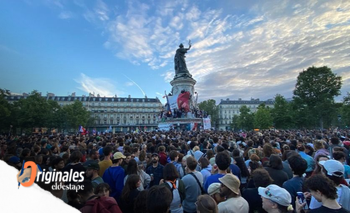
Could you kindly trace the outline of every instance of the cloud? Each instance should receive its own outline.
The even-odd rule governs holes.
[[[113,82],[109,79],[103,78],[93,78],[88,76],[83,73],[81,73],[79,79],[75,80],[81,86],[77,87],[77,88],[85,92],[90,93],[94,93],[95,95],[99,94],[101,96],[111,97],[116,95],[117,94],[118,96],[126,94],[122,91],[118,90],[115,86],[115,82]]]
[[[60,13],[58,17],[61,19],[69,19],[73,17],[73,14],[71,12],[67,11],[64,11]]]
[[[175,73],[174,71],[167,71],[167,72],[160,75],[163,77],[164,77],[164,81],[169,82],[172,80],[173,80]]]
[[[190,72],[197,81],[195,88],[199,95],[199,99],[214,98],[218,100],[222,98],[273,98],[277,92],[291,98],[298,73],[310,66],[329,66],[335,72],[343,77],[343,87],[342,92],[349,91],[350,87],[349,73],[350,67],[350,2],[338,0],[330,1],[281,1],[275,0],[260,2],[238,2],[239,12],[228,12],[230,7],[225,1],[219,1],[222,8],[208,7],[184,0],[152,2],[146,3],[133,0],[125,2],[116,8],[107,6],[103,1],[99,1],[92,7],[86,7],[84,17],[101,28],[107,37],[103,45],[117,57],[129,61],[137,66],[144,64],[153,69],[159,69],[165,82],[171,81],[174,75],[173,66],[173,57],[179,44],[191,39],[193,46],[186,56],[187,66]]]

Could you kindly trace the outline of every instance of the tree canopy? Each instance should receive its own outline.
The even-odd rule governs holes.
[[[213,127],[217,126],[218,122],[218,107],[216,105],[216,101],[212,99],[208,99],[210,100],[206,100],[200,103],[199,104],[198,106],[200,110],[203,110],[207,112],[211,117],[211,124]]]
[[[333,73],[331,69],[325,66],[321,67],[315,67],[313,66],[301,72],[297,78],[297,82],[294,91],[294,98],[297,108],[304,108],[304,111],[313,116],[311,122],[315,124],[319,121],[319,127],[323,128],[325,118],[336,111],[334,101],[334,97],[340,95],[340,91],[342,83],[341,81],[341,77]]]

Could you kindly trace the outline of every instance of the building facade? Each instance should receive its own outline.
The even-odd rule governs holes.
[[[245,105],[249,108],[252,113],[256,112],[258,108],[259,105],[263,103],[267,106],[271,108],[275,107],[274,106],[274,101],[275,100],[271,99],[264,101],[260,101],[259,99],[243,100],[242,99],[234,100],[227,99],[225,100],[221,99],[221,100],[218,106],[219,110],[219,129],[222,130],[232,130],[231,126],[232,120],[234,115],[239,115],[240,113],[240,108]]]
[[[159,115],[163,108],[162,104],[158,98],[147,98],[147,96],[143,98],[119,97],[105,97],[95,96],[91,94],[88,96],[75,96],[74,93],[70,96],[56,96],[49,92],[45,98],[48,100],[52,100],[57,101],[60,106],[65,106],[73,103],[76,101],[81,101],[83,105],[91,114],[95,120],[94,126],[88,127],[91,132],[93,128],[94,130],[102,132],[112,126],[112,131],[119,132],[125,132],[134,131],[137,129],[144,131],[153,131],[158,125]],[[7,100],[11,103],[27,97],[24,93],[23,95],[7,96]]]

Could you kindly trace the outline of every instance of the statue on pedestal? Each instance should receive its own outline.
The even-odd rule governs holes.
[[[184,48],[184,45],[181,43],[176,51],[176,53],[174,59],[175,74],[175,78],[185,76],[183,77],[189,76],[187,77],[192,77],[187,68],[186,62],[185,59],[185,55],[187,52],[191,47],[191,41],[189,41],[189,46],[188,48]]]

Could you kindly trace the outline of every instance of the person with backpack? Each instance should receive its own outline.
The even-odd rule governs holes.
[[[186,196],[185,186],[183,182],[179,177],[178,171],[174,165],[170,163],[165,166],[163,170],[163,173],[164,179],[160,180],[161,184],[159,185],[163,185],[167,187],[172,192],[173,196],[173,197],[172,201],[170,205],[170,209],[171,213],[181,213],[183,212],[182,203]]]
[[[111,197],[106,197],[104,196],[100,197],[94,194],[93,190],[93,186],[91,182],[89,181],[84,181],[78,184],[84,186],[84,190],[79,190],[77,191],[77,195],[82,203],[85,203],[83,207],[79,210],[83,213],[122,213],[115,199]]]
[[[197,197],[202,194],[204,194],[204,191],[202,186],[203,184],[203,177],[201,173],[197,171],[196,170],[197,164],[198,164],[194,157],[190,156],[186,158],[186,173],[187,173],[182,179],[185,185],[186,196],[183,202],[183,205],[184,213],[194,213],[196,212],[196,208],[195,203],[197,201]]]

